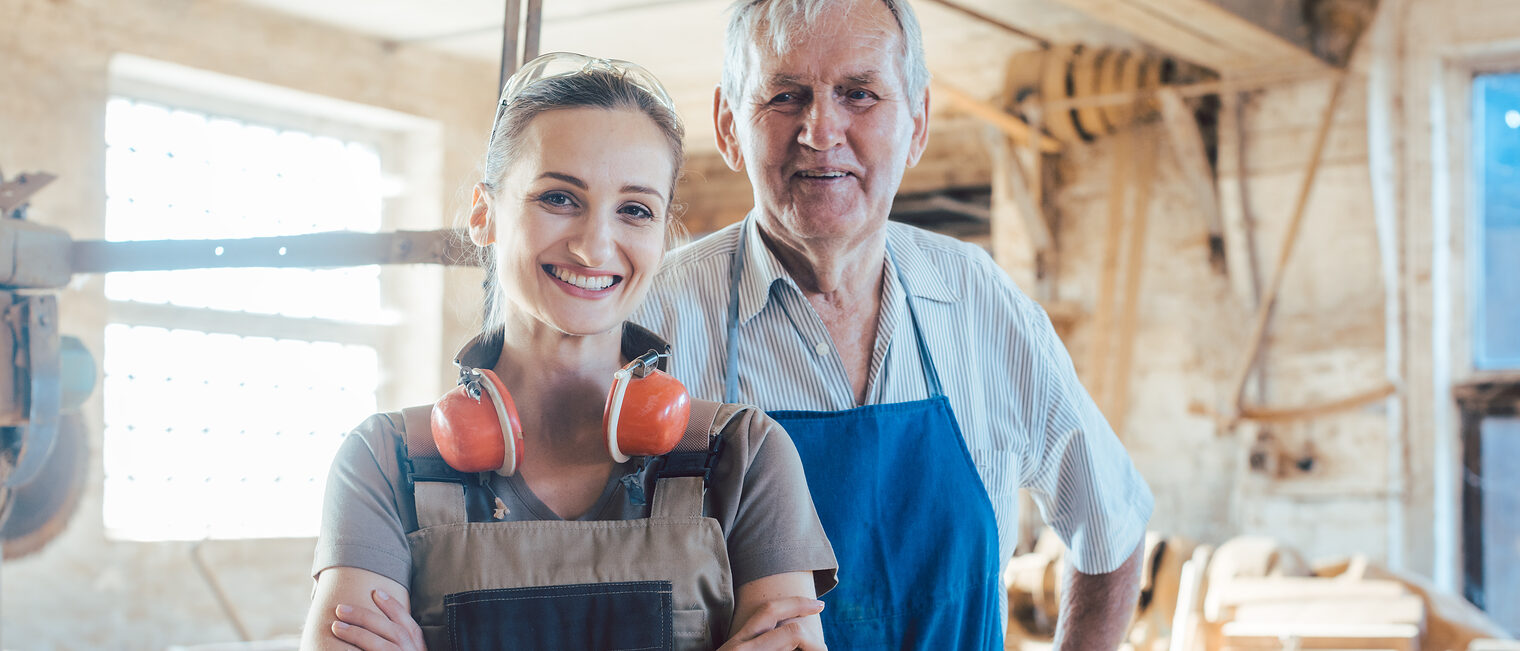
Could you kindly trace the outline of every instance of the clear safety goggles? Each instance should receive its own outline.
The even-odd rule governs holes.
[[[674,103],[664,88],[654,75],[640,65],[623,60],[592,57],[571,52],[554,52],[541,55],[526,63],[508,79],[502,90],[497,110],[490,133],[493,141],[496,129],[507,106],[533,84],[542,80],[572,76],[594,72],[611,73],[645,91],[672,113],[676,112]]]

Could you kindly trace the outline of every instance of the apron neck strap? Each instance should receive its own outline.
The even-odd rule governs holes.
[[[730,269],[730,293],[726,326],[726,358],[723,403],[738,403],[738,354],[737,350],[740,280],[744,267],[746,237],[750,226],[751,217],[746,217],[741,226],[736,248]]]
[[[915,340],[922,363],[925,382],[930,398],[937,398],[943,395],[941,382],[916,312],[915,301],[907,283],[905,273],[900,264],[897,264],[889,238],[886,245],[889,261],[896,270],[897,279],[906,302],[915,336]]]
[[[741,225],[737,245],[730,268],[730,292],[726,330],[726,358],[724,388],[724,402],[731,403],[739,402],[738,387],[738,352],[737,347],[739,316],[739,292],[746,254],[746,241],[753,217],[748,215]],[[919,323],[912,294],[908,289],[905,276],[901,266],[896,264],[889,237],[886,246],[888,258],[897,272],[898,283],[901,287],[906,301],[923,369],[925,382],[930,398],[937,398],[943,395],[942,385]]]

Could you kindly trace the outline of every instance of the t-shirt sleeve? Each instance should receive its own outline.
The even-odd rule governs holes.
[[[380,574],[405,586],[410,584],[411,562],[409,548],[397,504],[395,485],[400,475],[393,443],[397,430],[390,416],[379,414],[371,417],[347,435],[330,467],[325,493],[322,517],[313,564],[313,577],[327,568],[341,566],[359,568]]]
[[[728,486],[716,492],[711,510],[725,527],[734,586],[738,586],[756,579],[788,572],[809,571],[813,573],[817,594],[821,595],[836,585],[837,561],[815,510],[799,456],[794,445],[782,427],[758,409],[748,408],[725,428],[725,448],[715,475]]]
[[[1040,390],[1044,396],[1045,416],[1037,444],[1026,448],[1033,457],[1023,459],[1021,484],[1028,489],[1047,521],[1070,550],[1069,556],[1077,570],[1093,575],[1116,570],[1140,544],[1155,503],[1152,494],[1109,424],[1076,376],[1072,361],[1042,309],[1030,299],[1024,298],[1022,326],[1031,332],[1031,343],[1037,348],[1035,357],[1044,368]]]

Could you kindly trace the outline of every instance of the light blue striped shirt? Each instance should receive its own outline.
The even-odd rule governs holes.
[[[1043,309],[1020,291],[982,248],[904,224],[888,223],[887,236],[894,264],[901,265],[947,396],[993,506],[1004,564],[1018,543],[1018,488],[1028,488],[1044,517],[1067,544],[1073,566],[1087,574],[1114,571],[1140,543],[1154,503],[1152,495],[1107,422],[1076,377],[1072,363]],[[748,219],[669,253],[648,300],[631,319],[664,336],[673,346],[672,371],[696,397],[718,401],[723,395],[730,266],[743,224],[750,224],[739,291],[739,399],[767,410],[842,410],[856,407],[852,386],[821,318]],[[884,301],[866,388],[870,405],[927,399],[928,395],[903,291],[894,266],[884,276]]]

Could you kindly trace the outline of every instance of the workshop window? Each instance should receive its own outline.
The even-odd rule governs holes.
[[[1471,312],[1474,378],[1453,387],[1462,427],[1463,519],[1463,594],[1512,633],[1520,633],[1520,493],[1520,377],[1515,371],[1520,369],[1520,73],[1479,75],[1474,82],[1473,160],[1476,202],[1471,225]]]
[[[397,319],[384,308],[379,266],[328,269],[230,269],[113,273],[104,278],[110,316],[104,339],[104,525],[113,538],[139,540],[313,536],[317,530],[328,465],[345,432],[377,409],[385,329]],[[109,101],[106,114],[106,238],[113,241],[278,236],[337,230],[376,231],[382,226],[382,160],[374,145],[117,96]]]
[[[1472,323],[1474,347],[1474,367],[1479,370],[1520,369],[1520,73],[1481,75],[1475,80],[1474,160],[1478,175],[1477,206],[1473,230],[1475,237],[1472,299],[1474,303]]]

